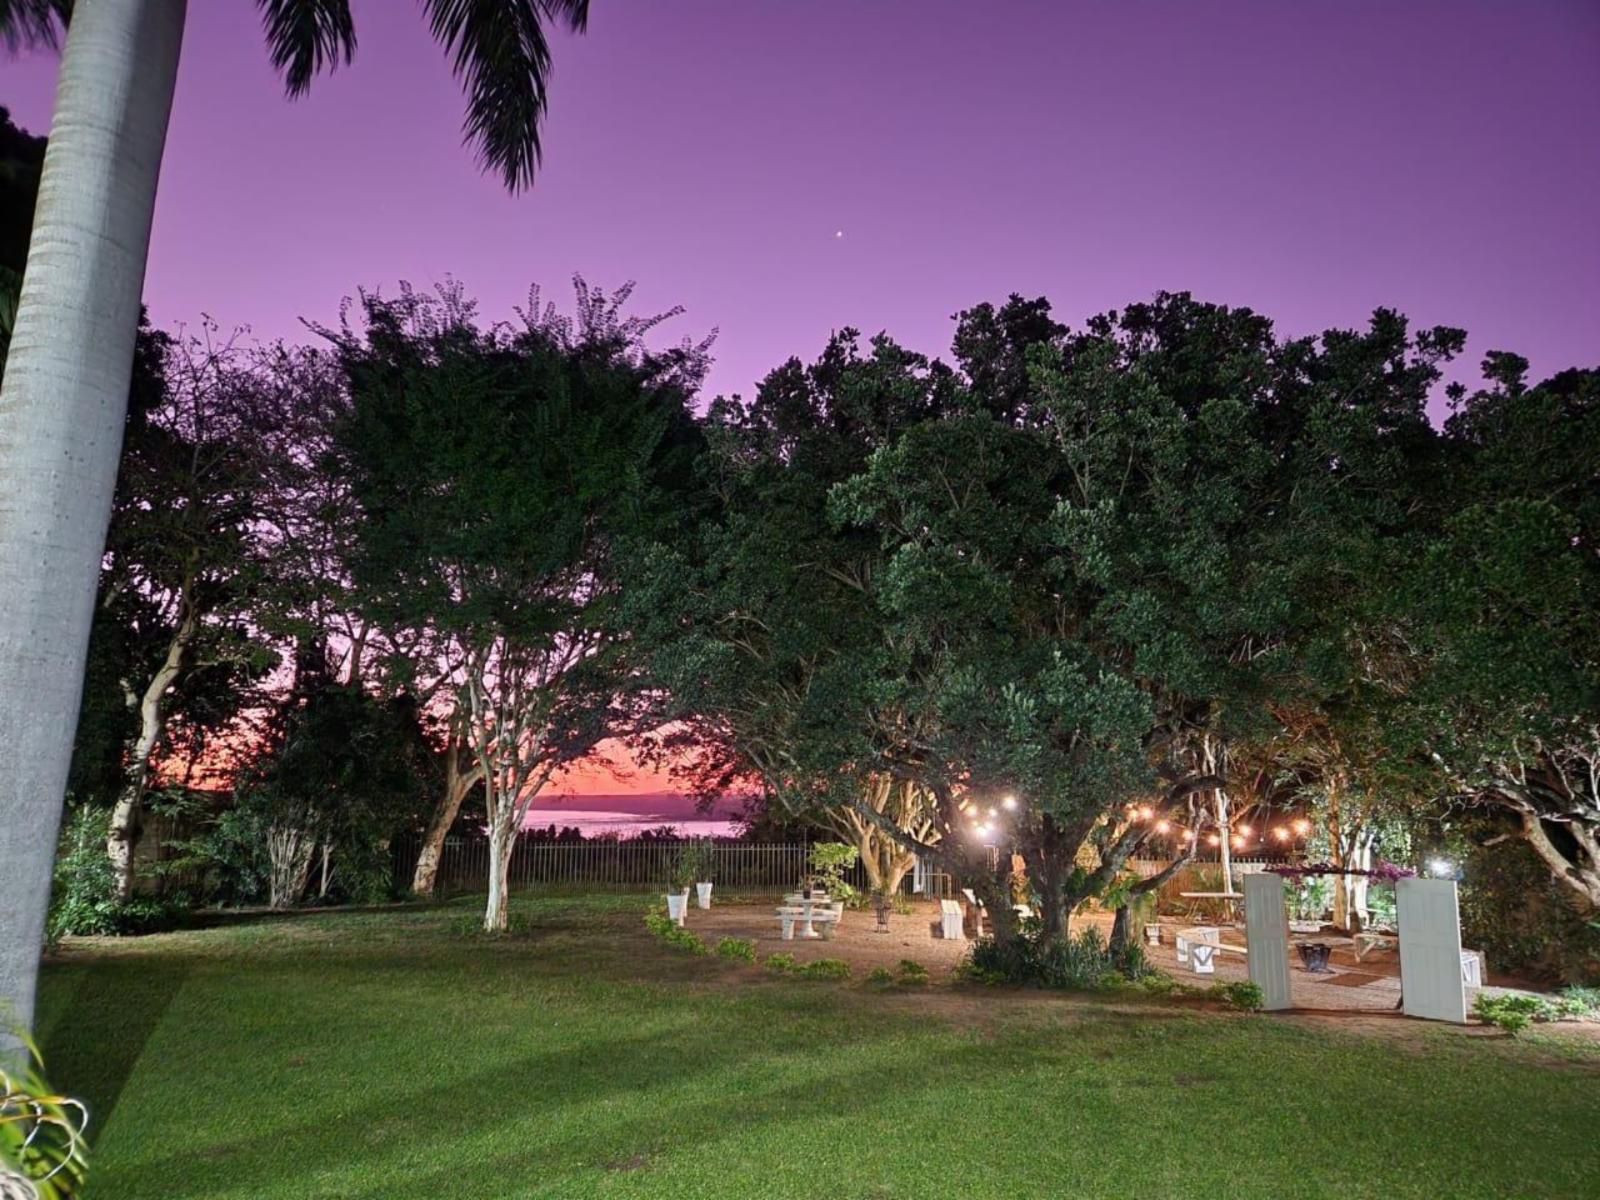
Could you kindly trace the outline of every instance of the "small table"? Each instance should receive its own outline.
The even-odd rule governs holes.
[[[829,897],[824,893],[814,893],[808,898],[798,892],[784,896],[785,903],[792,906],[799,906],[803,909],[802,926],[799,932],[800,937],[815,939],[820,937],[813,924],[813,915],[815,906],[829,904]]]

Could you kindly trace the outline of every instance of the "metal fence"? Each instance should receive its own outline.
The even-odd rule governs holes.
[[[674,840],[540,842],[519,838],[512,854],[509,873],[512,888],[563,888],[607,892],[653,891],[664,886],[685,842]],[[742,891],[779,893],[796,888],[808,873],[808,843],[758,844],[713,842],[711,879],[720,887]],[[436,886],[444,892],[486,891],[489,869],[488,839],[453,836],[447,840],[441,857]],[[414,836],[396,840],[394,847],[395,878],[403,882],[411,879],[420,851],[420,839]],[[1235,874],[1241,875],[1282,863],[1282,858],[1234,859]],[[1167,860],[1133,859],[1127,865],[1147,879],[1166,867]],[[1193,872],[1219,870],[1218,862],[1197,860],[1173,882],[1179,887],[1189,883]],[[844,874],[858,889],[867,887],[866,875],[859,865]],[[930,881],[936,894],[948,893],[941,876]],[[908,872],[903,887],[910,891],[914,876]]]
[[[513,850],[509,870],[511,888],[556,887],[608,892],[648,891],[663,887],[685,843],[665,840],[538,842],[519,839]],[[712,879],[722,888],[775,893],[794,889],[806,874],[809,845],[712,843]],[[489,870],[489,846],[486,838],[449,837],[441,855],[436,887],[448,892],[486,890]],[[399,839],[395,846],[395,878],[410,880],[421,848],[418,838]]]

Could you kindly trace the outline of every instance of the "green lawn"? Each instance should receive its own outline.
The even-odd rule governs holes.
[[[879,995],[858,984],[783,980],[751,967],[671,951],[642,930],[640,900],[562,898],[519,904],[528,932],[500,942],[462,936],[469,907],[306,916],[71,949],[46,970],[40,1021],[52,1081],[87,1097],[96,1116],[93,1197],[397,1200],[449,1197],[760,1197],[851,1200],[903,1197],[1519,1197],[1600,1195],[1600,1053],[1549,1039],[1518,1044],[1417,1025],[1414,1038],[1330,1033],[1281,1019],[1200,1012],[1153,1000],[1113,1006],[1090,999],[978,990]]]

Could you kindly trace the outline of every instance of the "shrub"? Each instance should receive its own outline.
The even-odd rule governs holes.
[[[899,978],[901,983],[908,986],[917,986],[926,985],[929,981],[929,973],[926,967],[914,960],[902,959],[898,965]]]
[[[734,938],[722,938],[717,944],[716,953],[719,957],[752,963],[756,962],[756,945],[753,940]]]
[[[709,953],[709,949],[698,935],[678,925],[663,913],[653,911],[645,914],[644,923],[649,930],[668,944],[687,951],[693,954],[702,955]]]
[[[800,977],[810,979],[847,979],[851,973],[849,964],[842,960],[825,958],[816,960],[796,969],[795,974]]]
[[[139,896],[120,903],[114,899],[114,876],[105,847],[110,815],[103,809],[82,805],[74,810],[63,833],[54,873],[51,904],[46,931],[46,943],[53,949],[63,936],[114,936],[144,934],[172,928],[182,922],[186,909],[178,902]]]
[[[1211,998],[1223,1001],[1235,1009],[1252,1012],[1260,1011],[1264,1005],[1264,995],[1259,985],[1250,981],[1238,981],[1213,984],[1206,994]]]
[[[1573,985],[1566,988],[1562,994],[1563,999],[1576,1007],[1578,1016],[1600,1015],[1600,987],[1585,987]]]
[[[774,953],[766,959],[764,965],[767,969],[776,973],[791,973],[796,970],[797,964],[792,954],[786,953]]]
[[[970,955],[956,966],[955,973],[956,980],[986,986],[1000,986],[1009,982],[1008,978],[995,968],[978,965]]]
[[[894,976],[886,967],[876,966],[866,975],[866,983],[871,986],[882,988],[892,987],[895,981]]]
[[[1494,1024],[1513,1036],[1531,1023],[1581,1019],[1596,1010],[1592,1001],[1595,989],[1571,988],[1555,999],[1523,994],[1492,995],[1480,992],[1474,1003],[1473,1014],[1486,1024]]]
[[[1140,988],[1148,994],[1163,997],[1181,995],[1196,990],[1167,974],[1153,969],[1138,980]]]
[[[1114,986],[1125,978],[1116,957],[1110,952],[1098,928],[1089,927],[1076,936],[1059,942],[1045,942],[1037,931],[1025,926],[1024,932],[1007,942],[985,939],[975,944],[961,977],[983,983],[1008,983],[1068,990],[1094,990]],[[1138,970],[1149,970],[1140,949],[1137,962]]]

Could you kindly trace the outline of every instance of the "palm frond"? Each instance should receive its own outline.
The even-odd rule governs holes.
[[[283,73],[288,94],[296,97],[306,92],[313,77],[321,71],[351,60],[357,42],[348,0],[258,0],[273,65]]]
[[[453,55],[453,71],[463,82],[468,102],[465,130],[467,140],[476,147],[481,164],[500,173],[512,191],[531,185],[541,155],[540,128],[545,110],[551,59],[545,24],[559,22],[580,33],[586,29],[588,0],[423,0],[435,38]]]
[[[0,0],[0,41],[9,53],[15,53],[24,48],[37,47],[53,48],[58,44],[60,30],[66,26],[72,7],[72,0]]]

